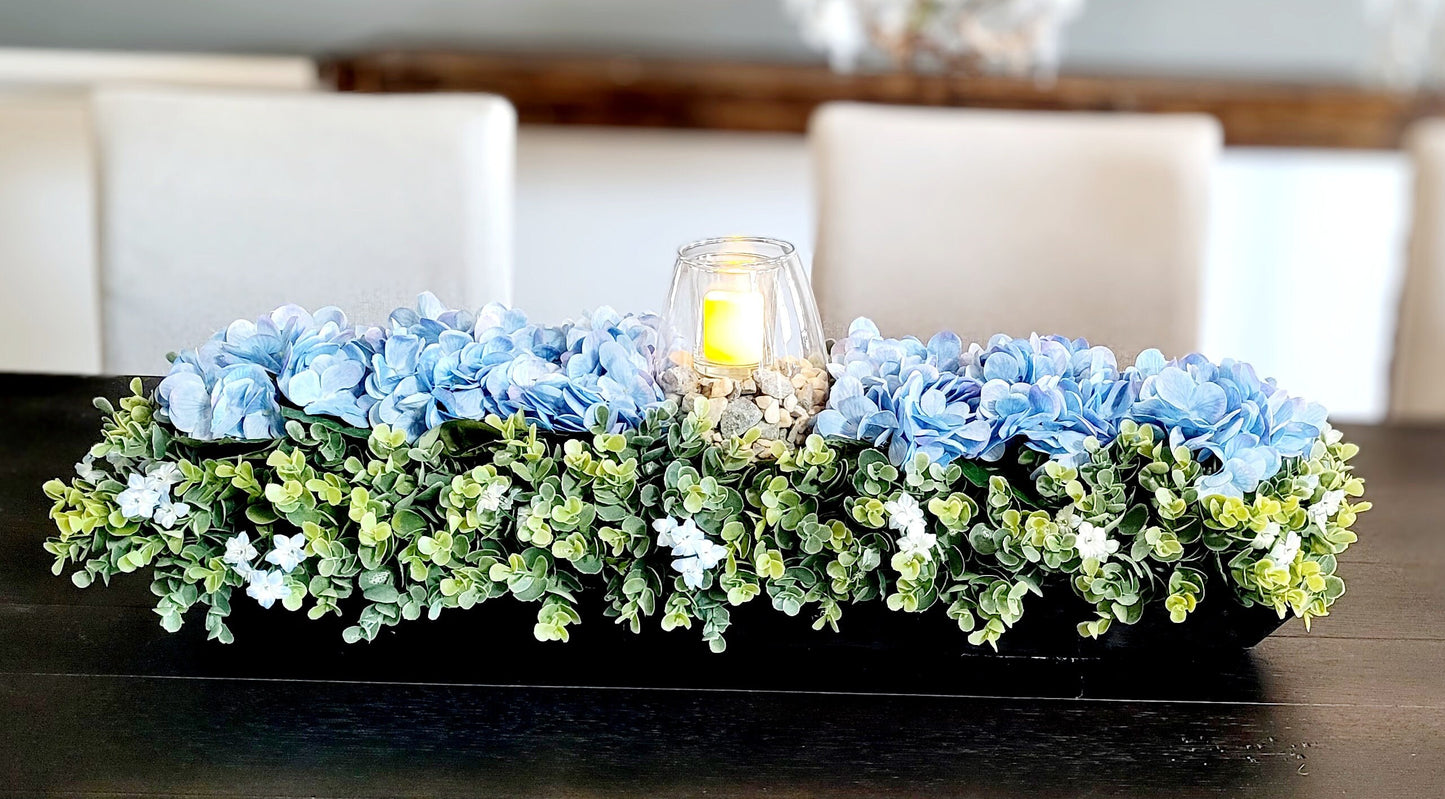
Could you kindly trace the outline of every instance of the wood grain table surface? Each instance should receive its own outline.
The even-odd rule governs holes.
[[[238,609],[232,646],[207,641],[199,617],[174,636],[161,631],[144,575],[81,591],[52,573],[41,543],[52,532],[43,480],[65,475],[99,432],[91,396],[123,394],[123,379],[0,375],[0,796],[666,797],[1094,796],[1445,797],[1445,429],[1346,425],[1373,508],[1356,526],[1362,540],[1341,559],[1349,591],[1311,633],[1294,621],[1248,653],[1213,655],[1187,651],[1065,660],[966,654],[961,634],[954,654],[795,648],[718,656],[650,633],[633,642],[596,617],[585,618],[572,645],[540,644],[530,638],[530,617],[487,606],[389,631],[373,644],[344,645],[338,619],[308,622],[299,614]]]

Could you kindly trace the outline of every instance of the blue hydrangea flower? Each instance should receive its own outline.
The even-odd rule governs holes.
[[[255,320],[237,320],[198,348],[180,353],[157,393],[162,412],[181,431],[201,440],[229,438],[250,439],[275,438],[283,430],[277,395],[277,376],[292,374],[312,357],[297,357],[293,349],[298,341],[308,342],[305,353],[320,345],[309,342],[340,336],[346,318],[336,308],[324,308],[314,315],[299,306],[287,305]]]
[[[1220,467],[1217,472],[1200,476],[1197,486],[1202,496],[1218,495],[1240,498],[1246,493],[1256,490],[1260,482],[1277,473],[1281,465],[1281,456],[1276,448],[1262,444],[1256,435],[1242,433],[1231,438],[1223,448]]]
[[[314,315],[297,305],[284,305],[267,315],[254,320],[237,320],[215,336],[219,346],[217,362],[223,366],[241,363],[256,364],[272,375],[280,374],[284,369],[292,343],[308,332],[329,325],[331,329],[344,328],[347,323],[344,314],[335,307],[323,308]]]
[[[880,390],[879,397],[888,407],[880,407],[879,402],[871,397],[857,377],[846,375],[833,384],[829,397],[828,408],[819,413],[815,420],[815,431],[824,436],[860,440],[877,447],[885,446],[900,422],[892,409],[892,396]]]
[[[178,359],[171,372],[159,385],[158,394],[163,413],[178,430],[200,440],[229,439],[267,439],[279,437],[282,429],[282,419],[272,378],[264,369],[254,363],[239,363],[217,369],[209,368],[205,371],[192,361]]]
[[[292,339],[284,354],[276,382],[284,397],[310,414],[337,417],[356,427],[366,427],[369,408],[376,401],[365,392],[365,379],[372,353],[367,341],[358,337],[357,329],[347,326],[346,317],[339,311],[329,308],[317,313],[314,325],[301,329]]]
[[[899,424],[889,446],[890,460],[900,464],[911,460],[920,452],[933,462],[947,464],[959,457],[976,458],[981,456],[990,443],[992,426],[988,420],[975,417],[974,403],[978,400],[980,387],[975,380],[954,378],[925,381],[923,373],[915,372],[894,395],[891,403]]]
[[[1010,382],[1000,379],[990,380],[982,386],[979,401],[979,414],[992,425],[992,434],[982,457],[987,460],[997,460],[1003,456],[1006,446],[1016,438],[1026,439],[1035,449],[1057,456],[1074,456],[1081,452],[1088,433],[1081,429],[1080,419],[1068,414],[1068,404],[1056,378],[1049,378],[1040,383]]]
[[[1275,388],[1269,396],[1267,403],[1268,416],[1270,420],[1269,435],[1270,444],[1284,457],[1300,457],[1306,454],[1327,427],[1327,412],[1323,405],[1288,396],[1284,391]]]
[[[1236,496],[1252,491],[1278,472],[1283,458],[1303,456],[1327,427],[1324,408],[1289,396],[1245,364],[1228,360],[1215,364],[1197,353],[1170,362],[1157,350],[1144,350],[1130,367],[1120,370],[1113,352],[1080,339],[1035,335],[1023,340],[1000,335],[963,353],[953,337],[936,336],[926,348],[916,339],[884,340],[871,322],[860,318],[833,349],[829,370],[837,378],[826,410],[817,417],[815,430],[826,436],[848,438],[887,448],[895,464],[921,451],[938,460],[966,456],[995,461],[1017,442],[1073,465],[1088,457],[1083,445],[1089,437],[1110,442],[1125,419],[1157,427],[1171,443],[1204,453],[1207,473],[1199,482],[1200,491]]]
[[[1139,399],[1130,411],[1131,418],[1156,425],[1168,433],[1170,443],[1213,454],[1219,463],[1219,471],[1201,478],[1199,489],[1207,495],[1242,496],[1278,472],[1282,458],[1302,456],[1325,429],[1326,413],[1322,406],[1289,396],[1269,380],[1260,380],[1250,365],[1228,359],[1216,365],[1196,353],[1164,366],[1142,380]]]
[[[415,308],[398,308],[389,316],[389,329],[380,335],[369,332],[365,338],[372,341],[381,338],[371,351],[371,373],[365,377],[364,388],[370,400],[368,419],[373,426],[383,423],[405,432],[410,441],[445,421],[433,391],[437,363],[445,353],[458,351],[471,342],[476,318],[468,312],[448,310],[431,292],[419,296]]]
[[[1058,336],[1041,337],[1036,334],[1027,339],[1015,339],[1001,334],[993,337],[986,349],[972,348],[967,374],[982,382],[997,380],[1012,384],[1019,383],[1036,383],[1046,377],[1059,377],[1072,376],[1075,352],[1086,347],[1082,340],[1076,343]]]
[[[1166,367],[1143,382],[1138,400],[1131,411],[1134,418],[1155,424],[1167,431],[1176,432],[1195,449],[1217,445],[1213,438],[1228,439],[1233,433],[1228,427],[1239,418],[1239,406],[1231,408],[1230,397],[1224,386],[1212,380],[1214,370],[1175,365]]]
[[[443,311],[424,294],[416,309],[401,309],[392,315],[390,328],[374,350],[364,390],[376,402],[370,409],[371,423],[386,423],[414,438],[451,419],[479,419],[491,414],[507,416],[520,412],[544,429],[568,432],[587,432],[601,416],[604,428],[616,431],[639,424],[646,410],[661,403],[663,396],[650,367],[657,340],[657,317],[621,315],[605,307],[574,322],[552,327],[533,324],[519,311],[493,303],[474,316]]]
[[[867,389],[881,387],[890,392],[897,391],[914,372],[923,374],[926,380],[937,380],[940,374],[957,371],[962,351],[962,343],[956,335],[947,332],[936,335],[926,347],[918,338],[883,339],[872,320],[860,317],[851,324],[848,336],[834,343],[828,370],[837,381],[849,376],[857,380]]]
[[[287,398],[310,414],[337,417],[355,427],[366,427],[368,419],[368,412],[374,401],[364,390],[368,354],[352,341],[336,353],[316,356],[307,367],[284,383],[284,392]]]

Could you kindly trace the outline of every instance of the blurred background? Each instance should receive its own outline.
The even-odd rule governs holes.
[[[812,268],[830,333],[869,299],[905,333],[908,319],[953,321],[955,330],[1088,334],[1127,352],[1152,342],[1244,359],[1349,421],[1445,415],[1439,312],[1445,269],[1431,230],[1444,222],[1434,190],[1436,86],[1445,76],[1445,3],[1434,0],[539,0],[5,0],[0,18],[0,371],[162,372],[164,351],[195,344],[211,329],[286,301],[341,305],[371,323],[424,287],[455,305],[507,300],[539,319],[558,320],[593,306],[658,309],[678,244],[711,236],[756,233],[794,241]]]

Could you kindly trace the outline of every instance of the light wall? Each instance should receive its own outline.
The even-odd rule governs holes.
[[[624,310],[661,309],[678,245],[698,239],[731,235],[765,235],[795,242],[805,263],[811,263],[812,226],[808,161],[801,135],[522,126],[518,138],[515,296],[517,304],[538,319],[563,319],[600,304]]]

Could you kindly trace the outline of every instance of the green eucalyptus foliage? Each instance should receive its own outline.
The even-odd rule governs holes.
[[[1325,615],[1344,589],[1336,559],[1353,541],[1363,484],[1347,466],[1356,449],[1331,431],[1246,500],[1198,496],[1194,486],[1208,467],[1185,448],[1170,448],[1154,428],[1127,423],[1109,444],[1088,443],[1088,461],[1072,468],[1021,449],[999,463],[960,461],[945,467],[920,459],[895,467],[880,450],[809,437],[801,448],[777,447],[760,458],[748,437],[712,446],[707,415],[664,406],[633,431],[564,437],[547,434],[519,418],[450,422],[412,443],[384,425],[366,432],[287,409],[286,436],[276,441],[203,443],[180,437],[157,419],[138,382],[118,406],[97,400],[106,417],[89,476],[45,484],[58,534],[44,545],[79,587],[148,569],[162,626],[175,631],[189,611],[201,605],[210,638],[231,641],[226,619],[244,579],[224,558],[226,540],[244,532],[264,551],[274,535],[304,534],[306,559],[286,576],[286,609],[346,617],[345,641],[372,640],[384,627],[505,596],[537,606],[535,637],[566,642],[584,590],[602,595],[606,616],[636,632],[646,623],[696,630],[715,652],[723,649],[733,607],[756,601],[837,631],[849,604],[877,601],[898,612],[942,612],[955,621],[971,645],[995,645],[1044,591],[1071,591],[1094,609],[1077,623],[1080,635],[1099,637],[1114,624],[1134,624],[1152,602],[1179,623],[1207,599],[1263,605],[1306,620]],[[125,517],[116,501],[129,476],[160,463],[176,464],[182,479],[174,495],[195,510],[173,529]],[[728,555],[690,589],[653,536],[652,522],[666,516],[690,520]],[[907,495],[921,508],[935,547],[901,550],[888,505]],[[1298,553],[1290,563],[1274,563],[1261,541],[1299,535]],[[1117,548],[1101,555],[1080,556],[1080,530],[1104,531]],[[1330,494],[1345,498],[1330,515],[1310,510]]]

